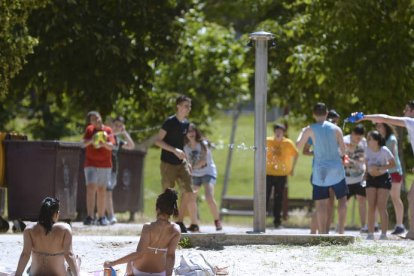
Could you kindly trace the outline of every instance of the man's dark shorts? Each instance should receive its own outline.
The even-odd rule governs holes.
[[[313,195],[312,199],[315,200],[319,200],[328,199],[329,197],[329,189],[332,188],[335,193],[336,198],[339,199],[343,198],[343,197],[347,196],[348,192],[348,186],[346,183],[345,178],[338,183],[337,184],[326,187],[318,186],[313,184]]]

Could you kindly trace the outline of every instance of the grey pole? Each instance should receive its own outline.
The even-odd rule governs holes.
[[[252,33],[249,36],[256,48],[255,55],[255,140],[254,177],[254,219],[253,232],[256,233],[265,232],[266,222],[266,129],[267,85],[268,44],[268,40],[273,39],[273,34],[263,31]]]

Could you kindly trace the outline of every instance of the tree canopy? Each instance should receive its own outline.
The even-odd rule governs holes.
[[[287,102],[295,104],[296,109],[310,108],[310,104],[320,101],[324,101],[329,105],[347,113],[358,110],[373,112],[401,113],[401,109],[410,97],[414,82],[411,76],[414,72],[413,62],[414,54],[413,48],[414,8],[412,1],[378,1],[372,0],[351,2],[347,1],[311,1],[299,0],[286,8],[296,12],[291,21],[278,28],[284,34],[279,38],[290,47],[290,52],[285,60],[287,64],[282,75],[288,79],[288,89],[280,87],[277,79],[273,81],[271,88],[272,92],[281,91],[277,94]]]
[[[93,108],[105,115],[125,115],[129,128],[146,129],[159,126],[164,118],[174,111],[174,99],[179,93],[187,94],[194,99],[192,117],[194,121],[207,125],[218,110],[228,108],[244,99],[249,99],[254,92],[254,52],[246,46],[248,33],[264,29],[275,34],[277,48],[269,50],[269,105],[288,106],[292,115],[309,114],[314,102],[323,101],[343,114],[354,111],[379,112],[398,114],[413,89],[414,27],[414,4],[410,0],[396,1],[360,0],[350,2],[345,0],[310,0],[270,1],[236,0],[232,1],[204,0],[170,0],[156,1],[106,0],[34,1],[2,1],[2,14],[14,13],[17,17],[1,27],[2,89],[13,76],[9,94],[4,95],[0,121],[6,130],[15,128],[18,120],[34,138],[51,139],[82,133],[85,113]],[[151,131],[134,134],[143,137],[151,135]]]
[[[28,18],[32,11],[45,5],[48,0],[4,0],[0,2],[0,99],[3,103],[9,92],[9,87],[11,79],[16,76],[26,62],[26,57],[28,54],[33,52],[34,47],[38,42],[37,38],[29,34],[27,23]],[[11,119],[10,112],[4,104],[0,106],[0,121],[4,122]]]
[[[33,51],[33,47],[37,44],[37,39],[29,34],[27,26],[27,20],[31,12],[36,9],[45,5],[47,0],[5,0],[0,2],[0,85],[0,95],[4,96],[8,91],[8,86],[11,78],[13,78],[19,71],[25,62],[25,57]]]
[[[130,99],[142,103],[148,100],[147,93],[153,87],[154,64],[170,59],[176,50],[179,32],[177,19],[186,9],[187,1],[147,1],[117,0],[97,1],[93,0],[81,1],[61,1],[55,0],[44,8],[32,12],[28,22],[30,33],[40,40],[33,54],[29,56],[28,62],[13,83],[13,95],[9,98],[13,109],[26,113],[31,120],[30,129],[36,138],[56,139],[64,135],[70,135],[74,128],[76,133],[84,123],[84,118],[88,110],[98,110],[105,116],[110,114],[120,99]],[[19,98],[24,100],[22,104],[15,102]]]

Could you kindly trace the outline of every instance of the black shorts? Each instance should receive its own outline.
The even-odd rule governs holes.
[[[365,187],[361,186],[361,182],[357,182],[359,183],[349,184],[348,186],[348,190],[347,199],[351,198],[353,196],[359,195],[365,197],[366,197],[366,192]]]
[[[390,174],[388,172],[384,174],[379,176],[374,177],[368,174],[367,175],[367,179],[366,184],[367,182],[366,188],[375,188],[380,189],[378,188],[386,189],[390,190],[391,188],[392,182]]]

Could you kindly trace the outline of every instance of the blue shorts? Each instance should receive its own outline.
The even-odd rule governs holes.
[[[329,189],[331,188],[334,190],[336,198],[339,199],[344,197],[347,196],[348,192],[348,187],[344,178],[343,180],[342,180],[338,183],[334,185],[326,187],[318,186],[313,184],[313,194],[312,199],[315,200],[319,200],[328,199],[329,197]]]
[[[192,184],[197,186],[201,186],[203,184],[216,184],[216,177],[209,175],[205,175],[200,177],[194,176],[192,178]]]

